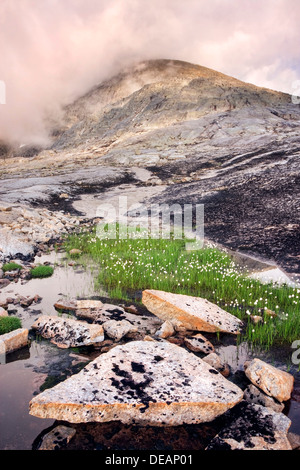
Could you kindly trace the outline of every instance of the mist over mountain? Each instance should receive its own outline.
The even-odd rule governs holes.
[[[34,150],[31,146],[19,149],[15,157],[7,159],[1,171],[2,187],[1,198],[31,200],[30,180],[36,201],[48,199],[62,189],[62,178],[68,192],[76,201],[85,192],[103,193],[105,182],[96,175],[109,174],[109,187],[137,181],[138,187],[151,185],[154,189],[148,202],[205,204],[205,235],[226,246],[260,256],[278,263],[291,273],[300,273],[299,246],[299,164],[300,146],[299,142],[300,106],[293,104],[291,95],[255,86],[207,68],[186,62],[164,59],[140,62],[119,72],[64,108],[60,118],[49,129],[51,140],[46,148]],[[136,180],[136,168],[146,169],[151,176],[142,181]],[[15,176],[24,178],[18,181],[18,192],[15,191]],[[88,170],[88,179],[83,175]]]

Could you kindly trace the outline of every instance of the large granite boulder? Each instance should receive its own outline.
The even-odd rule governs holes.
[[[174,426],[186,423],[193,424],[212,421],[242,400],[243,392],[234,384],[230,382],[209,365],[190,352],[166,341],[134,341],[123,345],[117,346],[108,352],[99,356],[76,375],[34,397],[30,403],[30,414],[42,418],[51,418],[75,423],[84,422],[100,422],[117,421],[147,425],[162,426]]]
[[[210,332],[223,332],[227,333],[238,334],[244,325],[239,319],[212,303],[205,299],[201,298],[155,290],[144,290],[142,296],[142,301],[149,311],[161,319],[180,322],[184,325],[186,329],[191,330]]]

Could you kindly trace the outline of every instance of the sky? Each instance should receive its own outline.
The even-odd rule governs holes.
[[[259,86],[292,93],[300,79],[300,0],[189,0],[0,0],[0,140],[25,143],[45,143],[47,139],[47,129],[45,122],[51,117],[58,117],[63,106],[131,63],[143,60],[159,58],[183,60],[205,66]]]

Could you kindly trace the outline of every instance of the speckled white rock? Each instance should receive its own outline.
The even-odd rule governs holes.
[[[238,334],[244,325],[239,319],[203,298],[189,296],[185,295],[177,294],[154,290],[144,290],[142,297],[142,301],[149,311],[163,320],[176,320],[182,323],[188,329],[197,331],[216,332],[218,331],[227,333]]]
[[[269,396],[271,396],[282,402],[286,401],[290,399],[294,384],[294,377],[290,374],[284,371],[278,369],[256,358],[250,362],[245,364],[245,373],[251,382],[262,390]]]
[[[89,345],[99,343],[104,340],[104,336],[103,327],[100,325],[90,325],[88,323],[61,317],[44,315],[38,318],[32,326],[40,335],[51,340],[51,342],[61,348],[76,347]]]
[[[108,320],[107,322],[103,323],[103,328],[105,332],[108,336],[116,341],[119,341],[125,336],[132,333],[137,333],[138,329],[131,324],[131,323],[125,320],[118,321],[114,320]]]
[[[161,426],[173,426],[189,423],[209,422],[237,404],[243,398],[243,392],[234,384],[228,381],[214,369],[196,356],[173,344],[163,341],[134,341],[114,348],[107,353],[101,355],[74,376],[33,398],[30,403],[30,414],[42,418],[51,418],[75,423],[82,422],[105,422],[117,420],[126,423]]]
[[[201,352],[206,354],[213,353],[214,351],[214,346],[203,335],[199,334],[192,336],[188,336],[184,338],[184,343],[188,349],[189,349],[194,352]]]
[[[25,346],[27,346],[28,342],[28,329],[23,328],[19,328],[8,333],[6,333],[0,336],[1,344],[1,354],[4,354],[4,349],[5,347],[5,352],[8,353],[19,349]]]

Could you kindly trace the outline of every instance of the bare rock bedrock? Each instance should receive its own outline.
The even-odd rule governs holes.
[[[242,390],[227,380],[211,366],[194,355],[173,344],[166,342],[133,341],[125,345],[121,345],[100,356],[86,366],[82,371],[63,382],[33,398],[30,403],[30,414],[42,418],[49,418],[67,421],[72,423],[120,421],[126,423],[160,426],[171,426],[209,422],[221,415],[241,401],[243,397]]]
[[[48,147],[32,154],[26,145],[14,149],[14,158],[7,158],[0,167],[0,199],[7,203],[40,203],[55,209],[59,208],[70,210],[74,201],[85,194],[101,195],[110,188],[123,186],[128,190],[131,183],[137,193],[138,188],[145,199],[147,187],[152,186],[152,198],[147,203],[205,204],[205,233],[208,238],[229,247],[274,261],[291,274],[300,275],[299,242],[299,156],[300,152],[299,141],[300,107],[294,104],[290,95],[251,85],[198,65],[172,60],[152,60],[128,67],[115,76],[95,86],[83,96],[66,106],[64,115],[55,125],[49,123],[49,134],[51,141]],[[4,246],[5,250],[28,249],[27,245],[16,246],[18,239]],[[149,172],[149,178],[139,178],[134,169],[138,167]],[[84,203],[79,210],[88,211],[89,203]]]

